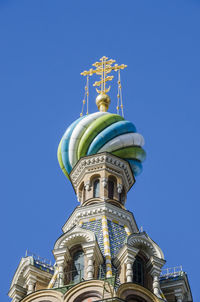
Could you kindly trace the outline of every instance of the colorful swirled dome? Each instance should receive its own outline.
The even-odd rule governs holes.
[[[144,139],[142,135],[136,132],[136,128],[131,122],[127,121],[121,116],[116,114],[112,114],[108,112],[95,112],[95,113],[83,116],[76,120],[68,127],[61,140],[58,149],[58,161],[63,172],[69,179],[69,175],[73,168],[81,157],[83,157],[103,152],[108,152],[125,160],[129,163],[135,177],[140,174],[142,170],[142,163],[147,155],[143,149]]]

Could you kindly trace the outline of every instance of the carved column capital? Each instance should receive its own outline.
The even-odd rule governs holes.
[[[161,294],[160,283],[160,279],[161,269],[165,262],[165,261],[156,257],[151,257],[148,263],[147,262],[147,267],[148,267],[152,266],[150,270],[150,273],[153,279],[153,291],[156,296],[160,298],[161,298],[160,292]]]
[[[87,278],[88,280],[93,279],[94,275],[94,262],[95,260],[98,266],[101,263],[103,263],[103,259],[100,251],[97,245],[97,242],[95,241],[92,242],[84,243],[82,246],[85,254],[87,258]]]
[[[53,252],[54,256],[56,260],[56,262],[58,266],[60,265],[64,265],[67,261],[71,260],[71,257],[69,251],[67,247],[62,248],[54,249]]]
[[[119,183],[117,185],[117,190],[119,194],[122,193],[123,187],[123,185]]]
[[[104,188],[107,186],[108,182],[108,178],[104,177],[104,179],[103,177],[101,181]]]
[[[28,287],[27,292],[27,294],[33,293],[35,291],[35,287],[36,283],[37,280],[35,276],[29,275],[27,278],[26,283]]]
[[[87,181],[84,186],[85,186],[85,190],[88,191],[92,190],[91,189],[91,185],[89,181]]]

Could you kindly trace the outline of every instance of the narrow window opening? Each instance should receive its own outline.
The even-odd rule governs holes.
[[[85,187],[83,187],[82,194],[82,202],[85,202]]]
[[[113,199],[114,195],[114,182],[110,180],[108,182],[108,197],[109,199]]]
[[[75,283],[81,282],[84,277],[84,255],[83,251],[79,250],[80,251],[75,252],[73,256],[72,273],[72,281]]]
[[[93,192],[93,197],[100,197],[100,184],[99,179],[98,179],[94,181]]]
[[[142,259],[138,257],[136,257],[136,258],[133,265],[133,282],[138,284],[144,286],[144,264]]]

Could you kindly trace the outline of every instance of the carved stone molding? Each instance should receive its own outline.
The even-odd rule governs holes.
[[[164,256],[162,251],[158,245],[153,241],[151,239],[144,231],[143,233],[133,234],[130,235],[127,241],[128,244],[141,250],[145,253],[148,258],[155,256],[160,259],[163,259],[164,261]]]
[[[54,247],[54,251],[56,251],[59,249],[63,249],[67,246],[68,248],[76,242],[80,243],[87,242],[95,241],[95,237],[94,233],[88,230],[85,230],[77,226],[70,231],[62,235],[56,242]]]
[[[73,226],[78,225],[81,220],[93,218],[100,219],[102,215],[106,215],[108,219],[114,219],[119,220],[119,222],[123,225],[128,225],[129,228],[131,232],[138,232],[138,228],[136,224],[135,220],[131,212],[119,208],[113,205],[106,202],[99,202],[98,204],[83,206],[85,207],[77,207],[73,213],[67,221],[63,227],[63,232],[68,232],[71,228],[72,230]]]
[[[101,170],[106,166],[106,169],[112,173],[118,175],[123,175],[124,180],[126,189],[126,191],[128,191],[135,181],[134,177],[128,163],[124,160],[106,152],[102,153],[101,153],[85,157],[79,160],[79,161],[73,169],[70,175],[71,180],[75,189],[75,191],[77,187],[85,173],[98,172],[96,171]]]

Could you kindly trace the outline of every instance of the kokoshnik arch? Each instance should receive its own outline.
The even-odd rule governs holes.
[[[9,292],[12,302],[78,302],[107,301],[154,302],[167,301],[187,302],[192,301],[192,296],[187,275],[180,267],[162,270],[165,263],[164,255],[160,247],[150,238],[146,232],[139,230],[134,217],[125,207],[128,192],[135,182],[135,178],[142,172],[142,166],[146,156],[144,149],[144,137],[138,133],[134,124],[124,119],[121,86],[120,71],[128,66],[124,65],[117,65],[115,61],[104,56],[92,66],[96,67],[80,73],[86,77],[85,97],[83,101],[83,108],[79,118],[68,127],[63,136],[58,147],[58,162],[65,176],[71,181],[79,203],[62,228],[63,233],[55,243],[53,251],[55,262],[54,266],[32,254],[27,254],[21,260],[13,278]],[[118,74],[117,114],[107,112],[110,104],[110,99],[108,95],[110,88],[105,86],[107,82],[112,81],[114,71]],[[89,79],[92,75],[100,76],[100,80],[94,83],[98,94],[96,101],[99,111],[88,115]],[[83,115],[84,105],[87,105],[87,114]]]

